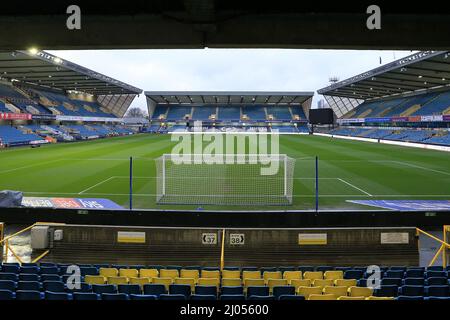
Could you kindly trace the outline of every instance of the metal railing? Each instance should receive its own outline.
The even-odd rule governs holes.
[[[418,234],[423,234],[436,241],[440,243],[441,245],[434,256],[433,257],[428,266],[432,266],[436,261],[440,254],[442,255],[442,264],[443,268],[447,268],[447,249],[450,248],[450,244],[447,241],[447,232],[450,232],[450,226],[448,225],[444,225],[443,228],[443,240],[442,240],[423,230],[419,228],[416,228]]]

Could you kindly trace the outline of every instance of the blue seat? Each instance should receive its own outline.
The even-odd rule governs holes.
[[[17,290],[16,293],[16,300],[42,300],[43,296],[42,296],[41,292],[37,291],[27,290]]]
[[[275,299],[279,299],[280,296],[285,295],[295,295],[295,287],[291,286],[276,286],[274,287],[273,288],[273,297],[274,295]]]
[[[56,292],[46,291],[45,294],[45,300],[72,300],[72,295],[68,293],[62,292]]]
[[[399,294],[399,296],[424,296],[424,286],[411,286],[407,285],[399,288],[398,292]]]
[[[380,297],[397,297],[398,295],[398,286],[396,285],[383,285],[379,288],[374,290],[374,295]]]
[[[297,271],[297,268],[293,266],[281,266],[283,267],[279,267],[278,270],[283,274],[285,273],[283,272],[290,271]]]
[[[41,286],[40,282],[34,281],[19,281],[17,284],[17,288],[18,290],[31,291],[39,291],[41,290]]]
[[[400,300],[409,301],[424,300],[424,297],[422,296],[399,296],[395,299]]]
[[[165,269],[165,267],[161,265],[149,265],[145,268],[150,269],[155,269],[159,270],[161,269]]]
[[[191,287],[190,285],[180,284],[173,284],[169,286],[169,294],[174,295],[182,294],[183,295],[188,299],[191,294]]]
[[[42,262],[38,265],[40,265],[40,267],[57,267],[57,264],[52,262]]]
[[[258,271],[260,270],[256,267],[252,266],[244,266],[246,267],[242,267],[242,271]]]
[[[50,275],[48,274],[58,275],[60,271],[58,267],[56,266],[41,266],[40,269],[40,273],[41,275],[45,274]]]
[[[76,300],[82,301],[89,300],[99,300],[100,298],[100,296],[98,294],[90,292],[74,292],[73,295],[73,299]]]
[[[250,295],[248,298],[248,300],[266,301],[270,301],[274,300],[274,297],[272,296],[262,296],[254,295]]]
[[[110,268],[110,265],[108,264],[94,264],[93,266],[98,269],[103,268]]]
[[[407,267],[405,266],[391,266],[390,265],[389,270],[396,271],[402,271],[404,273],[407,269]]]
[[[29,262],[25,262],[20,265],[22,266],[38,266],[38,264],[37,263]]]
[[[351,269],[353,270],[348,270],[344,272],[344,279],[355,279],[359,280],[359,279],[363,278],[364,272],[365,271],[359,270]]]
[[[269,287],[265,286],[249,286],[247,289],[247,297],[254,296],[269,296]]]
[[[2,267],[2,272],[5,273],[9,273],[18,274],[20,271],[20,266],[17,264],[3,264]]]
[[[127,267],[130,269],[134,269],[141,270],[139,269],[144,269],[147,267],[144,265],[131,265]]]
[[[137,294],[137,295],[141,294],[141,289],[140,285],[136,284],[121,284],[119,285],[118,286],[118,291],[119,293],[132,294]]]
[[[193,265],[195,266],[185,266],[181,269],[188,270],[196,270],[200,271],[203,269],[201,268],[203,267],[199,266]]]
[[[425,284],[428,286],[441,285],[447,285],[448,283],[448,279],[444,277],[430,277],[425,280]]]
[[[161,294],[159,298],[159,299],[164,301],[167,300],[187,300],[187,297],[185,295],[181,294]]]
[[[5,273],[1,272],[0,275],[0,280],[9,280],[17,282],[19,279],[19,278],[18,274],[14,273]]]
[[[165,267],[165,269],[170,270],[176,270],[181,271],[179,270],[183,269],[183,267],[178,265],[169,265]]]
[[[367,279],[359,279],[357,282],[357,286],[362,287],[367,287]]]
[[[41,281],[61,281],[62,283],[62,277],[57,274],[42,274],[40,278],[41,278]]]
[[[40,278],[38,274],[20,273],[19,276],[19,281],[30,281],[39,282],[40,280]]]
[[[424,269],[407,269],[405,273],[405,277],[408,278],[423,278],[424,276]]]
[[[425,292],[427,296],[442,297],[446,297],[450,296],[450,290],[448,285],[443,285],[439,286],[429,286],[425,287]]]
[[[88,293],[92,292],[92,285],[82,282],[79,287],[79,288],[70,289],[68,286],[67,290],[69,291],[74,292]]]
[[[199,301],[213,301],[217,300],[217,296],[213,295],[205,295],[193,294],[192,296],[191,294],[190,300]]]
[[[335,270],[338,271],[342,271],[344,273],[347,271],[351,270],[353,268],[349,267],[335,267]]]
[[[117,289],[115,285],[109,284],[95,284],[93,285],[92,286],[92,291],[95,293],[99,294],[108,293],[112,294],[117,293]]]
[[[425,273],[425,277],[427,278],[434,277],[442,277],[447,278],[447,272],[445,271],[428,271]]]
[[[227,301],[235,301],[246,300],[244,295],[243,294],[239,294],[231,295],[225,294],[220,296],[220,300]]]
[[[158,297],[158,299],[161,294],[166,294],[166,290],[164,285],[162,284],[145,284],[143,287],[143,293],[146,295],[153,295]]]
[[[305,300],[305,297],[300,295],[283,295],[279,296],[278,300],[288,300],[301,301]]]
[[[261,274],[263,274],[265,272],[274,272],[278,271],[277,267],[261,267],[260,270]]]
[[[7,300],[13,300],[15,297],[15,295],[13,291],[12,290],[8,290],[0,289],[0,301]]]
[[[389,270],[385,272],[384,277],[387,278],[398,278],[402,279],[404,277],[404,273],[406,273],[402,270]]]
[[[444,271],[444,268],[441,266],[430,266],[426,268],[427,273],[429,271]]]
[[[119,270],[120,269],[129,269],[129,266],[127,265],[117,264],[113,264],[112,263],[111,268],[115,268]]]
[[[207,271],[220,271],[220,268],[216,267],[203,267],[202,270]]]
[[[123,293],[102,293],[101,295],[101,299],[104,300],[114,300],[114,301],[118,300],[122,301],[125,300],[129,300],[129,298],[127,294]]]
[[[80,272],[83,277],[87,275],[98,275],[98,269],[94,267],[80,267]]]
[[[65,284],[61,281],[46,281],[42,282],[43,289],[44,291],[57,292],[65,292]]]
[[[381,279],[381,285],[392,285],[401,286],[402,284],[402,278],[393,278],[388,277]]]
[[[158,298],[157,296],[153,295],[135,294],[130,294],[129,296],[130,300],[157,300]]]
[[[195,294],[198,295],[213,295],[217,297],[217,287],[215,286],[197,286],[199,285],[195,286]]]
[[[17,287],[16,282],[15,282],[11,280],[0,280],[0,290],[4,290],[15,291]]]
[[[245,289],[241,286],[225,286],[221,288],[221,295],[239,295],[243,294],[244,290]]]
[[[239,267],[235,266],[227,266],[223,268],[223,270],[234,271],[239,271],[240,269]]]
[[[423,278],[407,278],[403,279],[403,285],[415,285],[424,286],[425,284],[425,279]]]
[[[317,266],[315,271],[319,271],[323,272],[330,271],[334,270],[335,268],[331,266]]]
[[[38,266],[22,266],[20,269],[20,273],[33,274],[39,274],[39,270],[40,270]]]
[[[299,266],[297,269],[297,270],[302,272],[303,273],[309,271],[313,271],[316,269],[312,266]]]
[[[428,297],[425,297],[426,300],[450,300],[450,297],[439,297],[432,296]]]

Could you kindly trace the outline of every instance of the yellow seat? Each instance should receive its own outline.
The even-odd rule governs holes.
[[[205,286],[214,286],[219,287],[220,285],[220,279],[218,278],[199,278],[197,282],[198,285]]]
[[[202,270],[201,274],[201,278],[213,278],[220,279],[220,271],[218,270]]]
[[[343,279],[344,274],[343,271],[326,271],[324,274],[324,279],[331,280]]]
[[[312,282],[313,284],[311,285],[321,287],[323,288],[327,286],[333,286],[334,284],[334,280],[316,279]]]
[[[108,277],[107,279],[107,283],[110,284],[118,285],[121,284],[128,284],[128,278],[126,277],[116,276],[118,277]]]
[[[179,277],[174,279],[174,284],[190,285],[191,287],[191,291],[194,292],[196,283],[196,279],[192,278],[181,278]]]
[[[92,284],[105,284],[105,278],[103,276],[91,275],[86,275],[84,279],[85,283]]]
[[[344,286],[326,286],[325,288],[324,286],[323,293],[326,294],[333,294],[337,297],[336,298],[343,296],[347,296],[348,292],[348,287]]]
[[[349,288],[349,296],[356,297],[361,297],[359,296],[368,297],[372,296],[373,292],[373,289],[365,287],[361,287],[353,286]]]
[[[364,300],[367,298],[363,297],[353,297],[345,296],[341,296],[336,299],[338,300]]]
[[[285,271],[283,274],[283,278],[288,280],[288,282],[289,282],[294,279],[302,279],[302,272],[300,271]]]
[[[137,284],[141,286],[145,285],[146,284],[150,284],[152,280],[153,279],[146,277],[147,278],[142,278],[133,277],[129,278],[129,283],[132,284]]]
[[[273,272],[271,271],[267,271],[263,273],[263,278],[267,284],[269,279],[282,279],[282,273],[278,271]]]
[[[138,277],[139,271],[136,269],[120,269],[119,272],[119,276],[124,277],[130,278],[133,277]]]
[[[245,281],[247,279],[261,279],[261,275],[260,271],[243,271],[242,275],[242,279]]]
[[[366,297],[365,300],[395,300],[395,298],[393,297],[384,297],[368,296],[370,297]]]
[[[264,279],[246,278],[248,279],[244,279],[244,287],[246,288],[250,286],[264,286],[265,284],[265,283]]]
[[[100,268],[99,271],[99,275],[100,275],[106,278],[111,277],[119,276],[118,275],[118,269],[114,268]]]
[[[222,273],[222,278],[227,278],[232,279],[241,278],[241,274],[239,270],[223,270]]]
[[[301,286],[297,288],[297,294],[305,297],[305,299],[309,299],[307,298],[312,294],[321,295],[322,293],[322,287],[305,287]]]
[[[174,279],[179,277],[179,271],[175,269],[161,269],[159,272],[159,277],[162,278],[170,278]]]
[[[160,277],[158,278],[153,278],[152,281],[153,284],[161,284],[165,285],[166,290],[168,290],[170,285],[173,284],[173,279],[171,278],[166,278]]]
[[[337,299],[335,295],[333,294],[311,294],[310,296],[309,294],[308,300],[335,300]]]
[[[347,286],[345,287],[357,286],[357,280],[355,279],[336,279],[335,282],[335,286]]]
[[[288,285],[288,281],[285,279],[268,279],[267,284],[267,285],[270,289],[270,293],[271,291],[272,293],[273,287],[278,286],[286,286]]]
[[[242,280],[239,278],[222,278],[222,286],[242,286]]]
[[[314,280],[319,279],[323,279],[323,272],[319,271],[306,271],[305,273],[304,271],[303,278],[306,279]]]
[[[200,277],[199,275],[199,271],[197,270],[190,270],[182,269],[180,272],[180,278],[192,278],[196,280]]]
[[[155,278],[159,277],[159,271],[156,269],[140,269],[139,273],[139,277],[144,278]]]
[[[288,284],[295,287],[296,289],[301,286],[304,287],[310,287],[311,285],[311,280],[309,279],[291,279],[289,283],[288,281]]]

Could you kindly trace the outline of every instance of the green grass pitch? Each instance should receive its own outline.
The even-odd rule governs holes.
[[[444,200],[450,199],[450,154],[445,152],[328,138],[329,137],[285,135],[280,137],[280,153],[284,153],[296,159],[294,175],[294,191],[293,204],[289,206],[268,207],[264,206],[219,206],[205,205],[202,209],[243,210],[314,210],[314,157],[319,156],[319,188],[321,209],[370,209],[346,202],[346,200],[376,199],[385,200],[429,199]],[[170,141],[170,135],[151,135],[147,134],[82,142],[50,145],[35,149],[21,148],[0,151],[0,190],[16,190],[23,191],[25,196],[43,197],[92,198],[108,198],[128,208],[129,180],[129,156],[134,157],[134,208],[149,209],[198,209],[197,205],[156,205],[155,163],[154,159],[165,153],[170,153],[174,143]]]

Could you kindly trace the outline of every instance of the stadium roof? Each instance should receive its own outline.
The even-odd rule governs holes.
[[[372,0],[344,1],[303,1],[281,0],[276,1],[236,0],[138,0],[119,1],[48,0],[44,1],[30,1],[20,6],[16,1],[3,1],[0,12],[0,50],[25,50],[31,46],[50,49],[180,48],[228,47],[302,48],[346,48],[359,49],[450,50],[450,40],[449,7],[433,2],[410,1],[406,3],[395,1],[383,1],[379,3],[382,15],[380,30],[369,30],[366,25],[368,7],[374,4]],[[66,27],[66,22],[71,15],[67,13],[68,7],[78,3],[81,13],[81,29],[72,30]]]
[[[225,105],[230,104],[272,104],[276,105],[295,104],[303,104],[313,97],[314,92],[256,92],[251,91],[233,92],[224,91],[220,92],[180,91],[160,91],[146,91],[145,95],[156,104],[221,104]]]
[[[339,117],[356,107],[363,101],[376,99],[418,94],[427,91],[442,89],[446,87],[450,87],[450,52],[446,51],[423,51],[412,54],[406,57],[331,85],[322,89],[318,90],[318,93],[324,95],[327,101]]]
[[[92,94],[97,96],[106,95],[133,95],[140,94],[142,90],[97,72],[60,58],[44,51],[32,50],[28,51],[0,51],[0,77],[5,78],[10,80],[14,79],[23,82],[65,91],[72,90]]]

